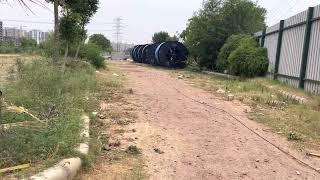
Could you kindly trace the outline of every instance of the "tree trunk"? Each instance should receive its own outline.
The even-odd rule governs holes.
[[[2,120],[2,107],[3,103],[2,102],[3,100],[2,95],[2,91],[0,91],[0,120]]]
[[[66,44],[65,53],[62,65],[61,72],[61,73],[62,78],[65,72],[66,67],[67,59],[69,48],[68,41]],[[59,91],[60,94],[61,90],[61,88]]]
[[[75,56],[75,61],[79,60],[78,59],[79,52],[80,48],[82,42],[81,41],[78,45],[77,50]]]
[[[79,42],[75,56],[75,61],[79,60],[78,59],[79,51],[80,51],[80,47],[83,42],[84,45],[85,41],[85,36],[87,35],[83,34],[82,34],[80,42]],[[82,20],[82,32],[84,32],[85,28],[85,24]]]
[[[69,47],[68,42],[66,42],[66,45],[64,58],[66,59],[68,57]]]
[[[59,59],[59,7],[58,9],[59,5],[59,0],[54,0],[54,38],[53,61],[55,63],[57,63]]]

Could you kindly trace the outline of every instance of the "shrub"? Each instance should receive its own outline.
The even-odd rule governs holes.
[[[229,36],[233,34],[245,33],[246,34],[252,34],[264,28],[265,26],[265,20],[266,10],[253,1],[251,0],[204,0],[202,8],[189,19],[186,29],[180,34],[186,46],[190,51],[190,55],[197,56],[197,60],[200,66],[211,69],[216,67],[217,59],[220,50]]]
[[[248,35],[241,34],[239,35],[233,35],[230,37],[228,39],[224,45],[221,49],[219,53],[216,66],[216,70],[222,72],[226,70],[228,70],[229,66],[230,63],[229,63],[228,59],[231,53],[237,49],[242,43],[248,43],[253,45],[254,46],[257,44],[255,40],[252,36]]]
[[[230,64],[229,67],[229,72],[233,75],[244,77],[250,77],[261,76],[265,74],[267,72],[268,66],[267,50],[264,48],[262,48],[254,46],[250,43],[242,43],[242,45],[232,52],[229,57],[228,60]]]
[[[95,44],[91,43],[88,43],[81,47],[79,54],[79,57],[89,62],[97,68],[105,68],[105,64],[104,60],[105,60],[99,47]]]
[[[20,41],[20,44],[16,45],[12,42],[6,43],[1,43],[0,41],[0,54],[21,53],[33,53],[33,54],[37,53],[41,53],[41,52],[38,46],[37,47],[37,43],[35,40],[28,38],[22,38],[18,41]]]
[[[42,52],[45,57],[51,57],[53,56],[53,52],[55,48],[54,47],[55,43],[53,42],[55,41],[54,38],[53,34],[49,34],[49,37],[45,40],[47,41],[44,41],[39,44],[39,48]],[[60,47],[59,52],[61,54],[65,53],[64,52],[64,45],[63,47],[62,42],[58,42],[60,43],[59,49]]]
[[[0,54],[6,54],[19,53],[21,52],[21,48],[18,47],[10,44],[0,44]]]
[[[20,43],[21,43],[20,47],[24,53],[25,52],[29,53],[36,52],[38,50],[37,43],[37,41],[33,39],[30,38],[26,38],[24,37],[20,39]]]

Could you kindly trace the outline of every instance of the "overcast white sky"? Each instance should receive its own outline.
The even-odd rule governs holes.
[[[150,41],[153,33],[160,30],[167,31],[172,35],[183,30],[186,26],[187,21],[201,6],[203,0],[100,0],[100,7],[97,13],[93,18],[88,28],[90,34],[95,33],[104,33],[109,39],[113,40],[113,32],[110,30],[114,29],[112,23],[114,18],[119,17],[124,18],[123,22],[125,27],[123,33],[123,42],[132,43],[145,43]],[[53,14],[51,4],[46,5],[50,8],[47,9],[31,4],[35,15],[25,10],[12,0],[8,0],[9,4],[0,3],[0,20],[4,20],[4,26],[15,27],[23,26],[24,29],[38,29],[45,30],[52,29],[52,24],[35,23],[38,22],[53,22]],[[267,21],[267,25],[272,25],[280,20],[291,16],[297,13],[305,10],[310,6],[315,6],[320,4],[320,0],[258,0],[259,4],[268,10]],[[21,22],[5,21],[7,20],[18,20],[29,21],[27,22]]]

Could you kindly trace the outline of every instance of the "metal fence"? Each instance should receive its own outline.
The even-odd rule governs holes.
[[[285,20],[282,20],[277,24],[255,34],[255,35],[259,40],[260,45],[268,49],[269,64],[269,75],[273,78],[297,88],[303,88],[307,91],[317,94],[320,94],[320,5],[315,7],[311,7],[307,10]]]

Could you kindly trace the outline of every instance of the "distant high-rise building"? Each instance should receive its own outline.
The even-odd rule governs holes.
[[[30,38],[31,38],[37,41],[38,44],[47,40],[49,36],[49,33],[47,32],[43,32],[39,30],[31,30],[30,33]]]
[[[2,41],[8,43],[12,43],[19,46],[21,38],[25,37],[28,38],[34,39],[38,44],[42,42],[47,40],[49,36],[49,33],[47,32],[42,32],[41,30],[37,30],[35,29],[30,31],[22,29],[22,25],[20,28],[10,27],[3,27],[3,24],[0,20],[0,41]]]
[[[3,31],[3,36],[5,37],[16,38],[16,39],[20,38],[20,29],[8,27],[5,27]]]
[[[31,38],[37,41],[38,45],[40,43],[41,35],[41,31],[39,30],[32,30],[30,31],[31,33]]]
[[[49,33],[47,32],[41,32],[40,40],[39,43],[46,41],[49,37]]]

